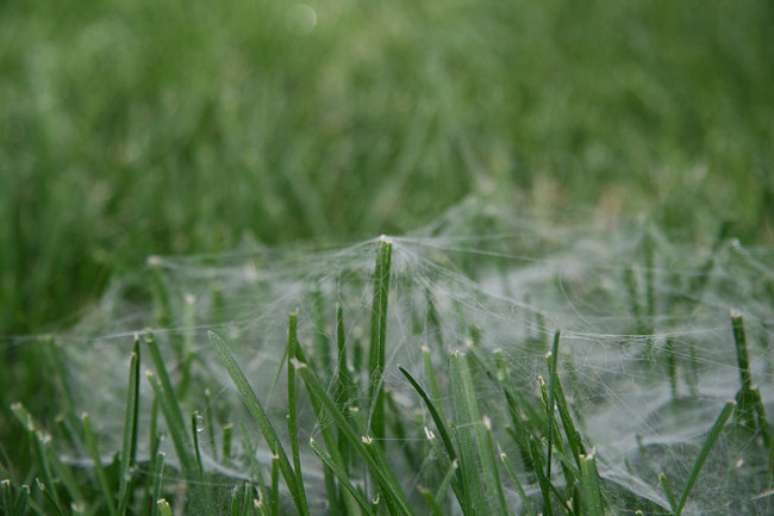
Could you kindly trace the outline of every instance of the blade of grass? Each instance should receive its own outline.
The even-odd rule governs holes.
[[[214,459],[218,460],[218,452],[215,433],[215,425],[214,412],[212,404],[212,397],[210,389],[206,388],[204,391],[205,405],[207,432],[210,449]]]
[[[269,447],[274,455],[278,456],[280,470],[293,499],[297,510],[304,516],[309,514],[308,505],[303,485],[298,484],[296,475],[289,461],[275,430],[247,379],[222,338],[213,332],[209,332],[209,338],[239,393],[242,402],[258,425]]]
[[[17,402],[11,405],[11,410],[27,432],[30,437],[32,444],[33,456],[38,470],[43,479],[42,484],[46,489],[48,496],[57,512],[61,514],[63,511],[61,502],[54,481],[52,470],[51,462],[49,458],[48,447],[50,440],[50,436],[37,429],[37,426],[32,416],[22,404]]]
[[[85,412],[82,416],[83,429],[86,445],[93,462],[95,471],[104,499],[108,511],[112,516],[116,516],[118,513],[113,499],[111,487],[109,483],[104,469],[102,465],[102,460],[99,452],[97,440],[91,428],[89,416]]]
[[[448,456],[450,464],[455,464],[454,471],[454,481],[452,484],[453,489],[462,507],[466,506],[466,499],[463,493],[463,479],[462,474],[459,468],[459,463],[448,426],[444,417],[435,404],[430,398],[426,392],[406,369],[399,366],[399,370],[406,378],[425,404],[441,437],[442,442]]]
[[[666,339],[665,348],[667,371],[670,382],[670,392],[673,401],[678,399],[677,368],[672,337]]]
[[[139,344],[139,337],[135,336],[133,350],[130,361],[126,408],[123,433],[123,445],[121,454],[119,480],[119,491],[118,495],[119,503],[118,512],[121,516],[126,513],[129,501],[129,485],[131,470],[136,458],[138,432],[139,396],[140,353]]]
[[[546,471],[546,478],[551,479],[552,456],[553,448],[553,432],[555,405],[555,388],[557,373],[558,348],[560,337],[560,331],[555,331],[551,353],[547,357],[549,373],[549,391],[547,409],[547,448]]]
[[[338,429],[346,434],[355,451],[365,460],[372,475],[381,489],[386,503],[399,513],[404,514],[412,514],[413,512],[391,468],[389,468],[381,454],[380,447],[373,445],[373,437],[359,435],[348,418],[340,411],[336,403],[328,394],[313,371],[304,362],[298,361],[295,368],[301,376],[311,396],[316,399],[332,417]]]
[[[523,506],[525,513],[529,516],[535,516],[535,512],[529,499],[529,498],[524,490],[523,486],[516,473],[506,453],[500,450],[499,456],[508,476],[517,492],[522,500],[524,507]]]
[[[291,360],[287,360],[287,386],[288,408],[288,416],[287,421],[293,467],[296,477],[296,482],[298,486],[303,485],[303,475],[301,467],[300,455],[297,431],[296,381],[295,378],[295,370]],[[297,338],[297,329],[298,317],[296,311],[289,313],[288,322],[288,330],[286,350],[286,357],[290,358],[296,356]]]
[[[432,401],[424,390],[407,370],[403,367],[399,367],[399,371],[403,374],[414,389],[423,400],[440,435],[450,461],[453,462],[458,458],[455,450],[446,424],[443,418]]]
[[[604,516],[603,502],[602,501],[599,476],[596,465],[596,460],[593,454],[581,456],[580,479],[581,497],[585,511],[584,514],[591,516]]]
[[[311,294],[312,312],[315,330],[314,331],[315,353],[316,363],[320,366],[325,379],[330,379],[332,376],[332,365],[330,343],[325,330],[325,303],[323,295],[319,285],[316,285]]]
[[[675,497],[673,488],[669,479],[664,473],[660,473],[658,477],[659,484],[661,487],[666,497],[672,511],[675,511],[677,507],[677,501]]]
[[[194,411],[191,416],[191,431],[196,464],[199,474],[202,478],[204,474],[204,469],[202,461],[200,449],[198,436],[199,432],[199,423],[200,416],[198,412]]]
[[[724,426],[737,405],[732,401],[728,401],[724,406],[722,410],[709,432],[692,468],[677,505],[675,512],[675,516],[680,516],[686,504],[691,491],[710,452],[714,446],[718,439]]]
[[[231,454],[233,437],[233,429],[234,427],[232,423],[228,423],[223,425],[222,432],[222,453],[223,460],[227,462],[231,460]]]
[[[170,504],[164,498],[157,500],[156,504],[158,508],[159,512],[159,516],[173,516],[172,510]]]
[[[498,467],[497,453],[495,448],[494,439],[492,433],[491,420],[485,415],[482,420],[482,424],[484,428],[485,438],[485,442],[486,462],[491,470],[494,481],[494,486],[501,508],[501,512],[506,515],[510,515],[510,511],[506,500]]]
[[[315,416],[318,420],[323,438],[332,458],[340,467],[345,468],[344,461],[339,450],[337,437],[333,427],[325,422],[323,413],[317,400],[311,399],[312,405]],[[286,350],[287,366],[289,374],[288,379],[293,381],[292,394],[293,404],[295,404],[296,393],[295,384],[295,366],[298,360],[306,364],[306,357],[297,338],[296,322],[290,321],[289,326],[289,339],[292,335],[293,343],[289,343]],[[327,496],[331,504],[331,510],[341,512],[347,510],[341,505],[344,503],[336,487],[334,473],[323,464],[323,473]],[[295,414],[293,418],[294,430],[290,432],[291,446],[296,443],[296,454],[298,454],[297,430],[295,428]],[[291,396],[289,390],[289,401]],[[300,469],[300,458],[298,462]]]
[[[374,514],[372,506],[365,498],[359,490],[353,486],[347,472],[334,462],[330,455],[320,448],[313,439],[310,439],[309,445],[313,451],[327,467],[331,469],[339,481],[340,485],[346,489],[366,514]]]
[[[146,376],[153,389],[157,399],[158,399],[174,444],[177,455],[185,474],[195,479],[197,470],[195,462],[190,453],[192,443],[187,430],[179,403],[177,394],[173,386],[154,335],[147,332],[145,341],[156,370],[155,376],[151,371],[146,372]]]
[[[184,473],[189,479],[195,479],[197,470],[194,460],[190,455],[191,444],[189,435],[185,425],[180,422],[178,422],[170,407],[170,401],[165,398],[165,394],[157,376],[150,371],[146,371],[146,377],[152,388],[156,397],[159,401],[177,455]]]
[[[155,456],[152,466],[151,473],[152,486],[151,487],[150,499],[152,510],[152,516],[156,516],[158,513],[158,507],[155,502],[160,499],[162,490],[165,465],[165,454],[162,452],[158,452]]]
[[[346,337],[342,307],[339,303],[336,308],[336,330],[337,352],[337,370],[334,382],[334,391],[335,399],[343,413],[348,414],[353,403],[353,399],[356,394],[356,388],[348,367],[346,348]],[[339,432],[338,439],[338,446],[342,460],[343,469],[347,472],[349,467],[350,449],[349,443],[343,433]]]
[[[373,278],[373,298],[371,314],[371,329],[369,353],[369,396],[370,430],[372,435],[377,441],[379,446],[384,447],[385,428],[384,409],[383,377],[386,352],[386,332],[392,247],[392,242],[385,237],[381,237],[378,244],[376,261]]]
[[[476,511],[487,512],[491,510],[487,501],[484,484],[486,480],[481,478],[480,463],[483,457],[481,451],[477,450],[476,433],[475,427],[481,426],[481,418],[476,404],[471,402],[471,397],[475,394],[469,391],[469,374],[465,355],[458,351],[450,353],[450,387],[455,419],[455,435],[459,451],[459,460],[465,500],[467,507],[463,507],[463,511],[472,514]]]

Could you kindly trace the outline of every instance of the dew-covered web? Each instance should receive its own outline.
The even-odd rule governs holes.
[[[436,483],[449,462],[429,439],[435,427],[424,404],[397,368],[404,367],[423,385],[429,385],[423,354],[428,353],[437,375],[437,402],[453,423],[453,400],[449,399],[448,365],[450,352],[473,354],[505,377],[502,381],[534,407],[541,407],[539,377],[548,378],[547,357],[555,331],[561,330],[558,375],[585,446],[596,454],[605,503],[616,512],[668,513],[669,504],[657,478],[663,472],[680,492],[706,435],[727,400],[733,400],[742,386],[730,314],[734,310],[743,316],[753,380],[769,413],[774,412],[774,373],[769,345],[774,327],[774,251],[743,246],[725,234],[703,245],[671,240],[646,221],[622,222],[617,227],[556,226],[473,200],[461,204],[434,223],[409,235],[390,237],[392,254],[383,384],[387,392],[386,455],[412,501],[421,507],[416,488]],[[269,249],[250,246],[225,255],[151,257],[146,270],[114,281],[100,304],[73,329],[55,338],[66,368],[62,383],[75,413],[89,412],[106,456],[120,449],[129,358],[135,335],[153,332],[176,384],[187,378],[180,394],[184,413],[200,412],[200,443],[209,483],[226,486],[245,480],[267,483],[272,457],[209,342],[208,332],[219,334],[228,344],[283,439],[287,439],[286,351],[288,314],[297,309],[300,345],[330,390],[337,373],[336,306],[342,306],[349,369],[359,387],[350,404],[368,426],[368,353],[373,295],[372,276],[380,238],[335,249]],[[767,431],[729,424],[715,445],[690,496],[685,514],[764,513],[769,510]],[[533,504],[541,505],[540,488],[508,430],[513,424],[500,384],[483,367],[473,371],[480,411],[490,419],[496,442],[507,455]],[[310,437],[318,441],[327,419],[319,422],[303,388],[299,385],[299,434],[305,483],[314,511],[326,509],[322,465],[306,444]],[[152,391],[143,378],[140,390],[140,468],[147,470]],[[225,458],[222,447],[224,427],[234,425],[231,456]],[[523,503],[511,484],[504,480],[508,502],[517,510]],[[86,457],[76,442],[62,454],[75,462]],[[168,437],[161,444],[172,464],[177,457]],[[352,477],[368,485],[363,467],[353,470]],[[554,483],[563,486],[562,468],[553,468]],[[186,480],[177,469],[166,480]],[[154,369],[143,350],[142,368]],[[458,512],[457,502],[449,501],[448,510]]]

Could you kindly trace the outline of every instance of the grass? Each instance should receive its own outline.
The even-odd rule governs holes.
[[[320,461],[326,503],[346,513],[481,511],[508,513],[519,498],[525,513],[604,514],[622,495],[605,480],[608,465],[585,435],[583,405],[599,394],[576,392],[570,369],[553,344],[543,386],[525,386],[498,354],[481,345],[455,355],[457,324],[430,290],[423,294],[428,308],[411,314],[432,330],[421,355],[421,368],[396,373],[427,416],[420,424],[382,380],[391,349],[387,321],[394,302],[387,295],[403,286],[390,281],[392,248],[386,240],[377,246],[368,322],[340,306],[309,282],[313,311],[291,315],[287,346],[288,421],[278,424],[262,412],[262,395],[228,355],[231,343],[225,330],[212,337],[252,417],[262,439],[251,436],[219,405],[217,385],[201,385],[202,352],[184,335],[174,334],[173,354],[149,332],[125,355],[130,369],[115,450],[100,442],[99,413],[77,414],[59,342],[18,340],[14,335],[45,333],[74,325],[116,278],[134,277],[150,254],[218,253],[254,243],[338,242],[414,228],[471,193],[544,219],[600,221],[650,215],[641,264],[621,264],[622,297],[636,323],[631,332],[648,336],[647,359],[668,375],[673,406],[701,398],[701,342],[686,349],[677,337],[662,344],[656,338],[671,317],[699,306],[730,233],[751,245],[774,242],[773,70],[772,6],[765,1],[688,3],[604,0],[580,7],[570,2],[404,2],[375,6],[309,2],[318,23],[308,32],[299,10],[280,2],[168,3],[108,0],[66,8],[54,1],[0,4],[0,444],[0,503],[8,513],[165,514],[174,508],[227,510],[234,514],[313,513],[305,482],[309,452]],[[735,431],[761,436],[769,476],[774,478],[774,451],[761,390],[754,384],[756,332],[735,313],[731,324],[741,385],[720,443]],[[658,252],[657,231],[711,243],[712,250],[684,289],[665,285],[674,258]],[[131,293],[133,306],[154,306],[157,326],[170,327],[180,308],[161,271],[150,261],[150,280],[140,276]],[[247,449],[265,442],[276,458],[265,472],[236,480],[212,470],[208,460],[234,467]],[[673,513],[690,512],[690,483],[699,483],[699,471],[663,471],[663,493]],[[297,335],[293,317],[315,327],[313,346]],[[311,416],[321,430],[312,446],[300,424]],[[88,467],[62,460],[65,448],[90,458]],[[406,476],[420,476],[423,493],[405,492]],[[213,293],[213,312],[225,323],[227,307]],[[195,308],[188,306],[184,326],[197,326]],[[184,493],[171,486],[180,476],[189,479]],[[547,352],[549,332],[532,337]],[[220,482],[235,487],[232,494],[209,487]],[[397,436],[410,445],[399,449],[389,438]],[[542,313],[535,313],[535,326],[546,328]],[[141,375],[141,363],[153,366],[149,376]],[[393,453],[411,465],[395,467]],[[355,331],[368,325],[365,340]]]
[[[763,436],[762,449],[773,457],[759,389],[753,385],[743,317],[732,312],[730,325],[741,379],[737,402],[727,401],[702,440],[685,480],[661,472],[658,476],[666,506],[614,482],[607,461],[596,449],[573,413],[578,409],[561,376],[560,332],[556,331],[545,361],[548,381],[538,376],[537,390],[522,389],[510,370],[501,350],[485,347],[486,329],[474,329],[463,350],[422,349],[418,370],[431,386],[429,390],[406,368],[399,367],[409,393],[417,395],[427,422],[401,411],[383,382],[390,338],[387,332],[390,301],[391,244],[382,239],[372,246],[375,258],[371,283],[373,298],[368,317],[377,328],[371,341],[373,363],[363,364],[360,372],[351,368],[346,352],[358,343],[347,340],[344,306],[335,306],[335,369],[312,361],[308,355],[320,350],[314,338],[306,345],[298,336],[300,313],[290,312],[283,362],[287,375],[286,431],[278,427],[232,349],[238,346],[211,330],[208,339],[253,425],[241,427],[242,441],[234,452],[234,425],[208,414],[206,418],[195,411],[175,383],[196,383],[197,370],[182,367],[190,360],[173,350],[166,356],[153,332],[135,338],[130,357],[120,449],[109,460],[86,413],[77,437],[83,442],[91,465],[81,468],[60,459],[63,434],[48,435],[20,403],[12,407],[33,452],[31,472],[2,481],[1,509],[9,514],[104,513],[113,515],[224,512],[238,515],[330,512],[355,515],[448,513],[477,514],[557,514],[603,516],[624,507],[647,514],[685,514],[710,456],[718,460],[717,444],[728,445],[737,433]],[[257,436],[273,455],[268,464],[254,464],[246,480],[204,462],[202,449],[205,420],[211,431],[209,453],[220,453],[223,465],[233,465],[237,455],[254,461]],[[140,413],[140,355],[144,348],[155,370],[145,375],[153,395],[148,446],[138,441]],[[676,345],[670,337],[660,369],[676,404]],[[357,399],[373,404],[378,390],[394,402],[385,403],[378,428],[373,406],[368,414],[357,414]],[[170,464],[158,447],[168,431],[177,460]],[[394,457],[399,445],[420,461],[401,461]],[[309,416],[317,429],[306,443],[299,437],[308,430]],[[407,490],[407,474],[421,478],[414,491]],[[214,402],[208,388],[199,401],[209,407]],[[386,438],[399,427],[401,445]],[[427,309],[436,319],[431,328],[440,324],[440,316],[432,305]],[[320,469],[323,474],[322,484],[307,473]],[[319,460],[318,468],[308,463],[307,450]],[[312,304],[319,304],[320,292],[311,292]],[[162,429],[155,419],[159,409],[165,423]],[[221,446],[215,445],[215,432],[222,434]],[[641,319],[631,318],[633,328],[641,327]],[[150,451],[144,458],[138,458],[138,448]],[[408,437],[421,435],[421,447]],[[307,323],[318,332],[319,319]],[[624,279],[622,302],[629,296]]]

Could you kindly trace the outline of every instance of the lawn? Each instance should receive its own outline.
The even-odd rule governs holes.
[[[769,2],[483,2],[297,3],[234,0],[217,3],[108,0],[81,2],[0,2],[0,413],[2,503],[14,505],[29,485],[29,511],[102,513],[165,511],[159,498],[188,513],[259,510],[302,513],[499,512],[596,514],[640,509],[647,513],[716,510],[767,511],[771,466],[755,459],[771,450],[765,407],[774,399],[767,364],[771,329],[774,226],[774,9]],[[385,277],[381,234],[395,235]],[[299,338],[288,340],[288,317],[297,310]],[[559,329],[559,361],[545,360]],[[691,476],[705,442],[708,461]],[[128,369],[137,331],[137,368]]]

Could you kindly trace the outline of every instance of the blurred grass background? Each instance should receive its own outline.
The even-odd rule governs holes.
[[[64,324],[99,294],[110,274],[141,267],[147,254],[209,252],[232,248],[245,238],[271,243],[305,240],[337,242],[415,227],[472,192],[496,195],[549,215],[582,205],[606,217],[650,212],[668,228],[714,227],[721,218],[732,218],[742,239],[771,240],[774,215],[774,4],[768,1],[527,1],[325,2],[104,0],[72,2],[3,0],[0,11],[0,335],[38,332]]]

